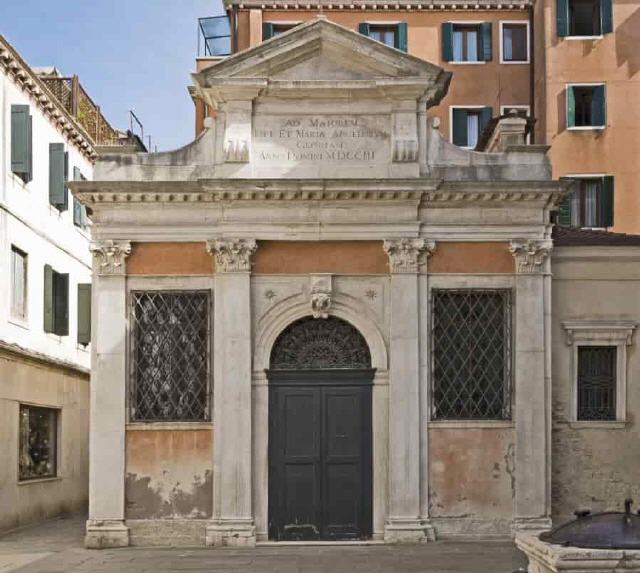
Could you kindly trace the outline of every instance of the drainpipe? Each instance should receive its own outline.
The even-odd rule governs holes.
[[[534,39],[534,0],[532,0],[528,8],[529,20],[529,63],[530,67],[529,74],[529,80],[530,84],[529,88],[530,108],[530,120],[536,120],[535,99],[535,62]],[[534,126],[532,126],[530,136],[530,143],[535,144],[535,131]]]

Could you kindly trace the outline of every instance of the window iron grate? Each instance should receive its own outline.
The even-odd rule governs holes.
[[[611,346],[583,346],[578,348],[578,420],[601,421],[616,420],[616,348]]]

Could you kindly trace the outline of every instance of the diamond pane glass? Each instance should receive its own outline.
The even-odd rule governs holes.
[[[461,419],[510,419],[511,355],[511,293],[507,290],[445,290],[437,289],[432,291],[432,420]]]
[[[179,291],[150,291],[146,292],[134,292],[132,296],[132,328],[131,419],[137,421],[200,421],[209,419],[209,293],[204,291],[191,292]]]
[[[615,420],[616,416],[616,348],[611,346],[584,346],[578,348],[578,420]]]

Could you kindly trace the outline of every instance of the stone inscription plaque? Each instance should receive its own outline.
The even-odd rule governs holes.
[[[291,164],[308,163],[329,165],[333,164],[386,163],[390,162],[390,116],[362,115],[293,115],[289,116],[257,115],[254,119],[252,160],[258,163],[267,164]]]

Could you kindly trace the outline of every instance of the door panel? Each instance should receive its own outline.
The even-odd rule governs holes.
[[[270,385],[269,486],[269,535],[275,539],[348,539],[365,538],[371,536],[371,440],[371,388],[369,384],[349,385],[349,379],[340,384],[314,383],[314,379],[305,372],[300,372],[295,384]]]

